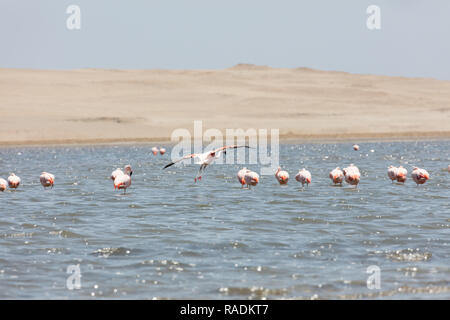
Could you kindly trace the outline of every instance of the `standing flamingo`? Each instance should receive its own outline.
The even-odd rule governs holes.
[[[421,168],[414,167],[412,172],[411,175],[414,181],[417,185],[422,184],[423,184],[429,179],[430,179],[429,173],[424,169],[419,169]]]
[[[355,165],[351,164],[350,165],[350,166],[346,168],[344,168],[343,172],[345,177],[345,181],[351,185],[353,185],[357,186],[360,180],[360,172],[358,168]]]
[[[285,184],[287,184],[289,179],[289,173],[286,171],[282,171],[280,167],[278,167],[276,172],[275,175],[276,178],[280,185]]]
[[[161,155],[164,155],[166,151],[166,149],[164,148],[160,148],[160,150],[159,151]]]
[[[391,165],[392,166],[389,166],[387,173],[389,178],[390,178],[393,183],[394,181],[398,179],[397,178],[398,168]]]
[[[242,169],[238,171],[237,175],[238,181],[240,182],[242,189],[246,183],[244,178],[246,173],[251,171],[245,167],[243,168]]]
[[[52,187],[53,189],[55,178],[55,177],[53,174],[45,172],[42,172],[40,176],[40,181],[42,185],[44,188],[48,187]]]
[[[153,147],[151,150],[153,154],[153,155],[157,155],[159,151],[160,150],[156,147]]]
[[[125,173],[124,172],[128,171],[132,176],[132,170],[131,165],[126,165],[123,170],[119,168],[118,168],[111,173],[111,179],[114,181],[117,176]]]
[[[397,170],[397,177],[396,177],[398,182],[404,183],[406,181],[407,177],[407,168],[406,170],[403,166],[399,166]]]
[[[131,177],[133,173],[132,169],[130,165],[128,165],[124,167],[124,172],[122,172],[122,174],[117,175],[114,181],[114,188],[117,189],[123,189],[125,194],[127,188],[130,187],[131,183]]]
[[[298,182],[302,183],[302,187],[303,187],[305,183],[308,186],[311,182],[311,173],[307,170],[304,167],[303,169],[299,171],[295,177],[295,178]]]
[[[329,173],[329,176],[331,180],[332,180],[334,184],[341,184],[342,186],[342,182],[344,181],[344,174],[342,170],[338,167],[334,169]]]
[[[244,177],[244,181],[250,190],[251,186],[255,186],[258,184],[259,180],[259,175],[255,172],[249,170],[245,173]]]
[[[353,144],[353,149],[356,151],[360,150],[359,149],[359,145],[355,144],[354,146]]]
[[[7,186],[7,181],[1,178],[0,179],[0,192],[2,192],[6,190]]]
[[[448,169],[447,167],[449,174],[450,172],[450,165],[448,165]]]
[[[21,180],[20,178],[13,173],[11,173],[7,180],[8,182],[9,188],[11,188],[15,189],[19,187]]]
[[[194,162],[201,165],[197,175],[194,179],[194,181],[201,180],[203,171],[207,168],[207,166],[211,164],[223,153],[225,154],[227,149],[233,149],[245,147],[246,149],[251,147],[244,145],[239,146],[237,145],[229,145],[231,146],[226,146],[218,148],[217,149],[200,154],[193,154],[187,155],[177,160],[171,162],[162,168],[165,169],[183,160],[188,159],[193,159],[191,158],[198,159]]]

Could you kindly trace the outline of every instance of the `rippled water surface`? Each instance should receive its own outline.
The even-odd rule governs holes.
[[[298,298],[302,299],[385,298],[405,299],[414,298],[450,299],[450,175],[446,169],[450,161],[450,141],[424,141],[419,142],[360,143],[361,151],[354,151],[348,143],[326,144],[283,144],[280,148],[280,165],[292,175],[288,186],[279,186],[273,176],[262,176],[258,186],[249,190],[240,188],[235,175],[242,165],[212,165],[199,184],[193,181],[198,166],[190,165],[160,170],[169,161],[170,149],[165,156],[153,156],[147,145],[129,146],[0,148],[0,177],[6,178],[11,171],[23,178],[19,190],[0,193],[0,299],[119,298],[123,299],[180,298],[197,299]],[[359,187],[332,187],[327,173],[337,166],[343,167],[354,162],[361,170],[362,178]],[[133,182],[126,195],[114,190],[109,176],[112,170],[129,163],[134,167]],[[390,164],[408,168],[408,179],[405,185],[392,184],[385,173]],[[81,289],[68,290],[66,284],[69,265],[79,265],[81,273]],[[425,185],[417,186],[410,178],[411,166],[426,168],[432,177]],[[381,288],[369,290],[366,284],[368,267],[373,265],[380,267]],[[313,182],[303,190],[293,177],[302,166],[311,171]],[[56,177],[55,188],[44,191],[39,182],[41,171],[53,172]],[[258,172],[258,165],[247,165]]]

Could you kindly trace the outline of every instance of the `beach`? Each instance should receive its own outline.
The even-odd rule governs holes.
[[[186,128],[192,132],[194,120],[203,120],[203,131],[209,128],[226,129],[279,129],[280,139],[315,140],[359,140],[363,139],[388,140],[450,138],[450,81],[419,78],[411,78],[353,74],[342,72],[322,71],[305,68],[283,69],[243,64],[221,70],[106,70],[102,69],[48,70],[0,69],[0,146],[63,144],[88,144],[134,142],[170,141],[171,133],[178,128]]]

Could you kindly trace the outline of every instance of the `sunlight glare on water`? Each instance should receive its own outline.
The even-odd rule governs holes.
[[[148,145],[0,148],[0,177],[6,178],[12,171],[22,178],[19,190],[0,193],[0,299],[74,299],[97,298],[146,299],[158,298],[193,299],[286,299],[432,298],[450,299],[450,211],[449,198],[450,174],[447,170],[450,160],[450,141],[422,141],[418,142],[360,142],[360,151],[354,151],[350,143],[281,144],[280,149],[280,165],[291,174],[288,185],[280,186],[273,176],[261,176],[259,184],[250,190],[240,188],[235,174],[243,165],[211,165],[200,183],[194,183],[197,165],[176,166],[161,170],[170,160],[170,147],[165,155],[153,156]],[[352,163],[356,164],[362,173],[359,188],[332,186],[327,174],[337,166],[344,167]],[[126,192],[115,191],[109,176],[113,170],[129,163],[133,166],[132,186]],[[408,179],[404,185],[393,183],[386,177],[389,164],[408,168]],[[66,287],[67,267],[78,264],[81,272],[81,289],[70,290]],[[378,265],[381,271],[381,288],[372,290],[367,287],[367,266]],[[413,165],[427,169],[432,177],[425,185],[416,186],[410,176]],[[303,166],[312,173],[312,185],[303,189],[293,177]],[[38,176],[43,170],[55,174],[55,188],[43,190]],[[244,165],[258,172],[258,165]]]

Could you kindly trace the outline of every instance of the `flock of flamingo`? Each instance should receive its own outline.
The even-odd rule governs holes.
[[[181,161],[188,159],[194,159],[196,164],[200,164],[200,168],[197,175],[194,179],[195,183],[202,178],[202,174],[208,165],[212,164],[222,153],[225,154],[228,149],[249,148],[249,146],[244,146],[232,145],[219,148],[203,153],[196,153],[185,156],[166,165],[163,170]],[[351,185],[357,186],[360,181],[361,174],[357,166],[351,164],[342,170],[338,167],[334,169],[329,173],[329,177],[335,185],[338,184],[342,185],[344,180]],[[123,190],[125,194],[127,188],[131,185],[132,170],[131,165],[126,165],[123,170],[118,168],[112,172],[110,177],[114,184],[114,189]],[[242,188],[247,187],[256,186],[259,182],[259,175],[245,167],[238,171],[237,176],[239,182]],[[405,183],[407,176],[407,169],[401,166],[397,167],[389,166],[387,173],[388,177],[394,182]],[[7,180],[0,178],[0,191],[3,192],[9,187],[11,189],[18,189],[22,179],[13,173],[11,173]],[[412,179],[417,185],[423,184],[430,179],[430,175],[425,169],[414,167],[411,174]],[[295,179],[304,186],[310,184],[312,180],[312,174],[304,168],[296,174]],[[55,177],[52,173],[42,172],[40,176],[40,183],[45,188],[49,187],[54,188]],[[275,177],[281,186],[288,183],[289,177],[289,173],[278,167],[275,173]],[[160,154],[164,156],[166,149],[154,147],[151,150],[154,155]],[[353,150],[359,150],[359,145],[354,145]],[[447,171],[450,173],[450,164]]]

